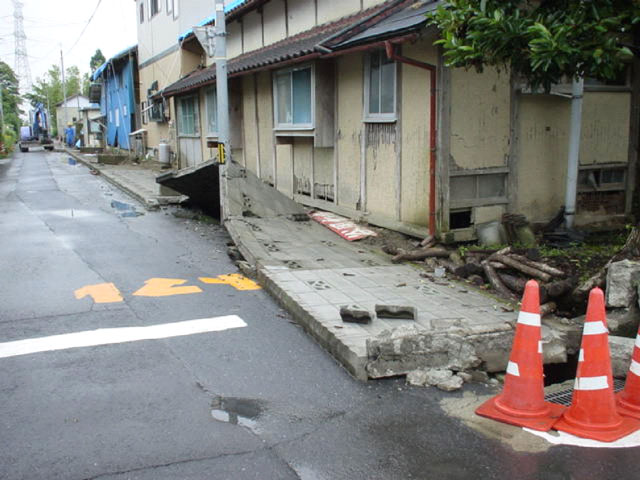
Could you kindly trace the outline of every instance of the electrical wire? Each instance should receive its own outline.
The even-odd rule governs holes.
[[[79,36],[72,46],[72,47],[67,50],[66,54],[69,54],[78,43],[89,26],[89,25],[93,19],[102,2],[102,0],[98,0],[97,4],[93,12],[87,22],[85,26],[81,32]]]

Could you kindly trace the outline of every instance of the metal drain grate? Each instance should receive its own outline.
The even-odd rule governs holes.
[[[568,389],[557,392],[550,393],[545,396],[545,400],[549,402],[566,406],[570,406],[572,402],[573,389]],[[621,379],[614,379],[614,392],[617,392],[623,389],[625,384],[625,381]]]

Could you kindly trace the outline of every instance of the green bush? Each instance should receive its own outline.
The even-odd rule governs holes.
[[[17,138],[16,134],[12,130],[6,129],[0,139],[0,156],[4,157],[13,151]]]

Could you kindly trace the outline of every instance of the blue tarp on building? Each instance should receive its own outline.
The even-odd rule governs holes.
[[[101,113],[106,119],[107,129],[105,139],[108,145],[125,149],[130,149],[130,141],[129,134],[134,130],[136,101],[135,100],[134,75],[136,67],[136,54],[137,47],[133,47],[122,52],[105,62],[93,75],[94,80],[101,78],[103,83],[100,103]]]

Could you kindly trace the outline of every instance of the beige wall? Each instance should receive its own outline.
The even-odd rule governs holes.
[[[455,69],[451,71],[451,160],[460,169],[495,167],[506,165],[509,151],[510,121],[510,77],[506,72],[499,73],[493,69],[488,68],[480,74],[472,70]]]
[[[519,158],[517,170],[517,210],[533,221],[548,221],[564,203],[569,134],[570,101],[561,97],[542,95],[520,95]],[[586,92],[584,98],[581,143],[580,148],[580,165],[587,165],[597,163],[628,163],[628,151],[630,107],[630,94],[619,92]]]

